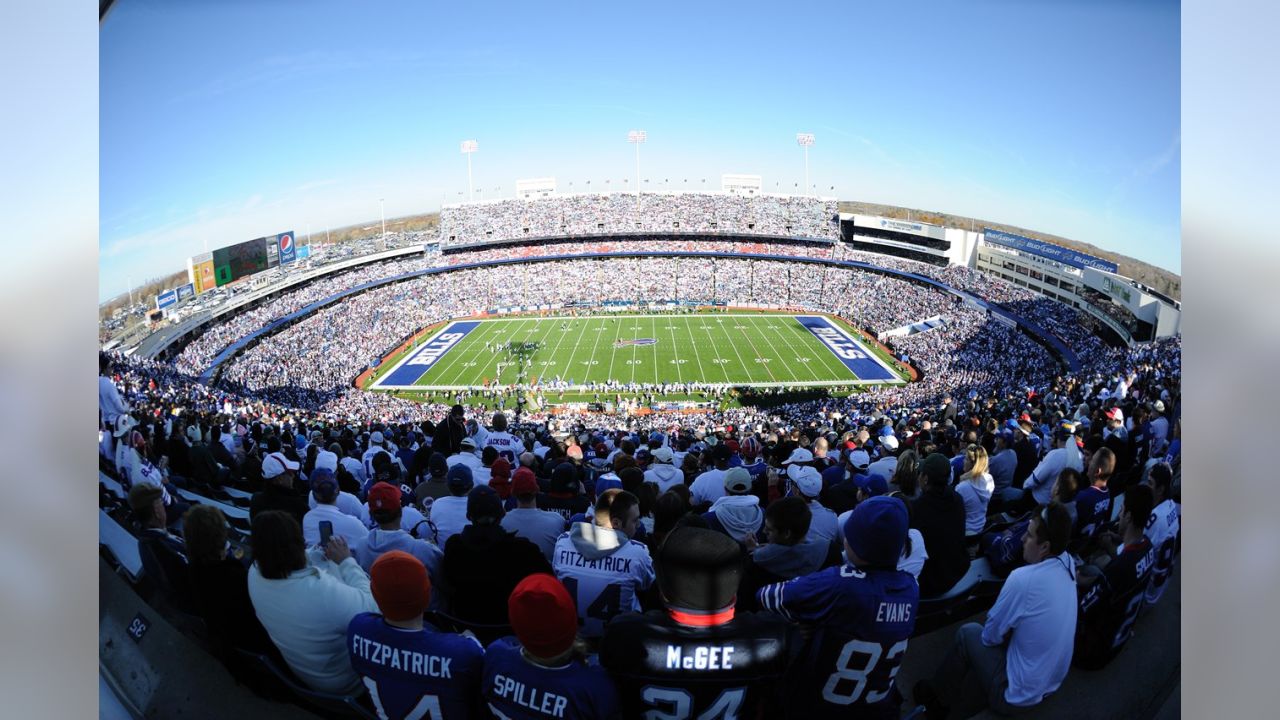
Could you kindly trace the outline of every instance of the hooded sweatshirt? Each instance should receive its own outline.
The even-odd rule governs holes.
[[[608,620],[622,612],[642,612],[638,594],[650,587],[656,577],[651,557],[645,545],[630,541],[625,534],[587,522],[578,522],[558,538],[553,554],[553,570],[575,600],[583,637],[600,637]]]
[[[646,482],[656,483],[660,494],[665,492],[675,485],[684,484],[684,475],[682,471],[673,465],[664,463],[655,463],[643,474]]]
[[[713,529],[718,524],[720,529],[738,542],[744,542],[747,535],[754,535],[762,526],[764,515],[759,506],[759,498],[754,495],[727,495],[716,500],[704,516]]]
[[[399,550],[409,554],[420,560],[427,569],[432,585],[430,610],[443,610],[443,594],[438,591],[445,586],[442,572],[443,552],[436,546],[426,541],[415,538],[403,529],[391,531],[376,528],[371,530],[364,544],[357,547],[353,553],[362,569],[368,573],[376,560],[385,553],[394,550]]]

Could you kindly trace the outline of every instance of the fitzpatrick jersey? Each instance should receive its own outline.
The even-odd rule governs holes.
[[[760,607],[791,620],[815,626],[800,658],[787,675],[785,705],[789,717],[820,718],[871,717],[898,718],[902,699],[893,682],[914,627],[918,608],[919,590],[915,577],[903,571],[862,569],[846,564],[766,587],[756,592]]]
[[[519,468],[518,456],[525,451],[525,444],[507,432],[492,431],[488,435],[480,449],[491,446],[497,450],[499,456],[507,460],[513,469]]]
[[[558,667],[544,667],[533,664],[522,656],[521,647],[515,637],[507,637],[495,641],[488,646],[485,655],[482,685],[482,692],[485,701],[497,720],[540,720],[544,719],[567,720],[608,720],[619,716],[618,696],[611,680],[603,668],[577,661]]]
[[[600,662],[615,679],[626,718],[672,717],[749,718],[776,716],[777,710],[762,715],[788,665],[792,625],[776,615],[743,613],[719,625],[700,627],[681,624],[659,610],[641,615],[622,615],[608,625],[600,647]]]
[[[1152,544],[1144,537],[1136,544],[1125,546],[1117,557],[1107,565],[1103,574],[1081,598],[1073,662],[1081,668],[1098,669],[1106,664],[1132,635],[1133,625],[1143,604],[1145,593],[1154,568],[1156,556]]]
[[[421,718],[449,719],[474,717],[483,663],[484,649],[472,638],[429,630],[407,630],[388,625],[379,614],[361,613],[352,620],[348,630],[348,644],[353,669],[360,675],[380,718],[391,720]]]
[[[576,602],[582,637],[595,638],[603,634],[605,623],[621,613],[639,612],[641,608],[637,595],[650,586],[656,577],[652,560],[648,550],[644,545],[633,541],[627,541],[611,553],[590,557],[579,552],[570,533],[560,535],[554,548],[552,561],[555,574]]]
[[[1151,580],[1146,591],[1146,603],[1155,604],[1162,595],[1171,573],[1180,533],[1180,508],[1172,499],[1164,501],[1154,508],[1145,529],[1145,535],[1151,542],[1156,554],[1155,565]]]

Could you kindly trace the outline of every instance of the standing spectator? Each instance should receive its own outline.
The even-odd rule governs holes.
[[[951,467],[946,457],[939,453],[931,453],[920,465],[925,488],[920,497],[912,502],[911,511],[912,522],[920,532],[929,551],[929,556],[919,577],[920,595],[927,598],[942,595],[964,576],[969,566],[969,558],[965,546],[966,512],[963,499],[950,487]]]
[[[1065,508],[1055,503],[1035,509],[1023,542],[1024,566],[1011,571],[983,625],[969,623],[958,629],[954,643],[933,677],[916,684],[914,700],[927,708],[928,716],[946,717],[948,707],[959,717],[968,717],[987,707],[1002,715],[1024,713],[1059,688],[1070,667],[1077,616],[1077,596],[1074,564],[1066,549],[1071,533],[1071,519]]]
[[[1103,447],[1096,451],[1090,459],[1088,470],[1089,486],[1079,491],[1075,499],[1076,515],[1076,527],[1073,538],[1083,543],[1088,543],[1094,539],[1100,529],[1111,522],[1111,498],[1108,488],[1108,482],[1115,468],[1115,456],[1110,449]]]
[[[380,613],[360,613],[353,618],[347,630],[347,644],[353,669],[361,677],[380,718],[403,720],[410,718],[469,718],[477,715],[484,650],[473,637],[440,632],[423,624],[423,614],[432,602],[433,587],[427,570],[416,557],[398,550],[391,550],[378,558],[369,570],[371,592]]]
[[[628,538],[634,536],[639,517],[638,499],[629,492],[618,491],[609,498],[609,504],[598,503],[595,509],[595,523],[579,522],[572,525],[569,532],[561,536],[554,547],[553,570],[574,598],[584,637],[597,638],[602,634],[605,623],[622,612],[640,612],[639,595],[650,587],[655,577],[652,560],[648,548]]]
[[[369,588],[369,578],[356,562],[342,537],[336,533],[324,549],[306,550],[301,528],[289,514],[277,511],[265,511],[252,520],[252,538],[255,561],[248,575],[249,593],[257,616],[292,671],[312,690],[341,694],[354,693],[360,686],[360,681],[352,668],[346,643],[348,626],[356,614],[378,610]]]
[[[566,523],[563,517],[558,513],[537,509],[538,486],[534,473],[528,468],[522,467],[515,472],[511,488],[518,505],[503,517],[501,525],[507,531],[529,540],[539,547],[548,562],[552,560],[554,547],[558,538],[564,531]]]
[[[724,477],[724,489],[726,494],[715,501],[704,517],[711,529],[723,532],[739,543],[745,542],[748,535],[754,539],[763,522],[764,514],[759,505],[759,498],[751,493],[752,481],[750,474],[740,466],[726,470]]]
[[[966,515],[965,534],[967,543],[975,542],[984,529],[986,522],[987,508],[994,486],[992,476],[987,472],[988,466],[987,452],[980,445],[969,444],[964,452],[963,472],[954,488],[964,502]]]
[[[507,607],[504,601],[519,582],[531,574],[549,572],[551,568],[536,545],[502,529],[503,508],[494,490],[486,486],[478,486],[471,490],[467,499],[467,518],[470,523],[450,538],[445,546],[443,573],[452,591],[451,604],[454,616],[472,623],[494,625],[508,624]]]
[[[534,574],[521,581],[510,594],[507,611],[515,636],[495,640],[486,648],[482,684],[484,699],[495,716],[519,720],[537,720],[550,717],[559,720],[613,720],[621,716],[618,697],[612,681],[604,669],[588,662],[585,646],[577,637],[578,623],[573,600],[562,584],[549,574]]]
[[[658,580],[665,609],[619,616],[608,624],[600,648],[600,661],[616,679],[626,718],[644,718],[667,707],[671,698],[682,698],[691,718],[718,714],[758,718],[769,706],[776,714],[774,690],[789,663],[791,630],[788,623],[775,615],[736,612],[735,601],[740,582],[743,548],[721,532],[685,526],[673,532],[656,557]]]
[[[815,628],[799,662],[793,663],[786,681],[789,716],[810,718],[845,717],[897,717],[902,699],[893,681],[915,625],[920,591],[911,575],[896,569],[908,530],[907,507],[898,499],[880,495],[856,506],[842,530],[847,563],[782,583],[763,587],[755,594],[761,608]],[[852,674],[849,661],[855,653],[867,663]]]
[[[110,460],[115,460],[114,441],[118,418],[127,415],[131,409],[120,396],[119,391],[111,377],[111,357],[105,353],[99,353],[98,397],[99,401],[100,454]]]
[[[462,405],[454,405],[446,418],[437,425],[431,446],[433,451],[441,453],[447,458],[461,451],[462,440],[467,437],[465,425],[465,411]]]

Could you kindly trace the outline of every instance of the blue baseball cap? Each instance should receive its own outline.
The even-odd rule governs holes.
[[[908,512],[902,500],[886,496],[878,496],[867,499],[856,506],[843,526],[843,535],[850,548],[860,559],[873,566],[886,567],[895,567],[902,552],[908,532]]]
[[[449,468],[446,478],[447,485],[451,489],[460,489],[469,491],[474,485],[473,475],[470,467],[462,463],[458,463]]]
[[[871,475],[859,475],[855,476],[855,483],[861,490],[870,496],[879,496],[888,494],[888,485],[886,480],[882,475],[876,474]]]

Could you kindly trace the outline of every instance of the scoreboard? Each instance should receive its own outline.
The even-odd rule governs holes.
[[[190,258],[188,264],[188,272],[197,294],[232,283],[255,274],[290,263],[309,255],[309,244],[297,245],[292,231],[277,234],[239,243]]]
[[[266,244],[263,237],[218,249],[213,251],[213,263],[216,285],[220,287],[268,269],[268,264]]]

